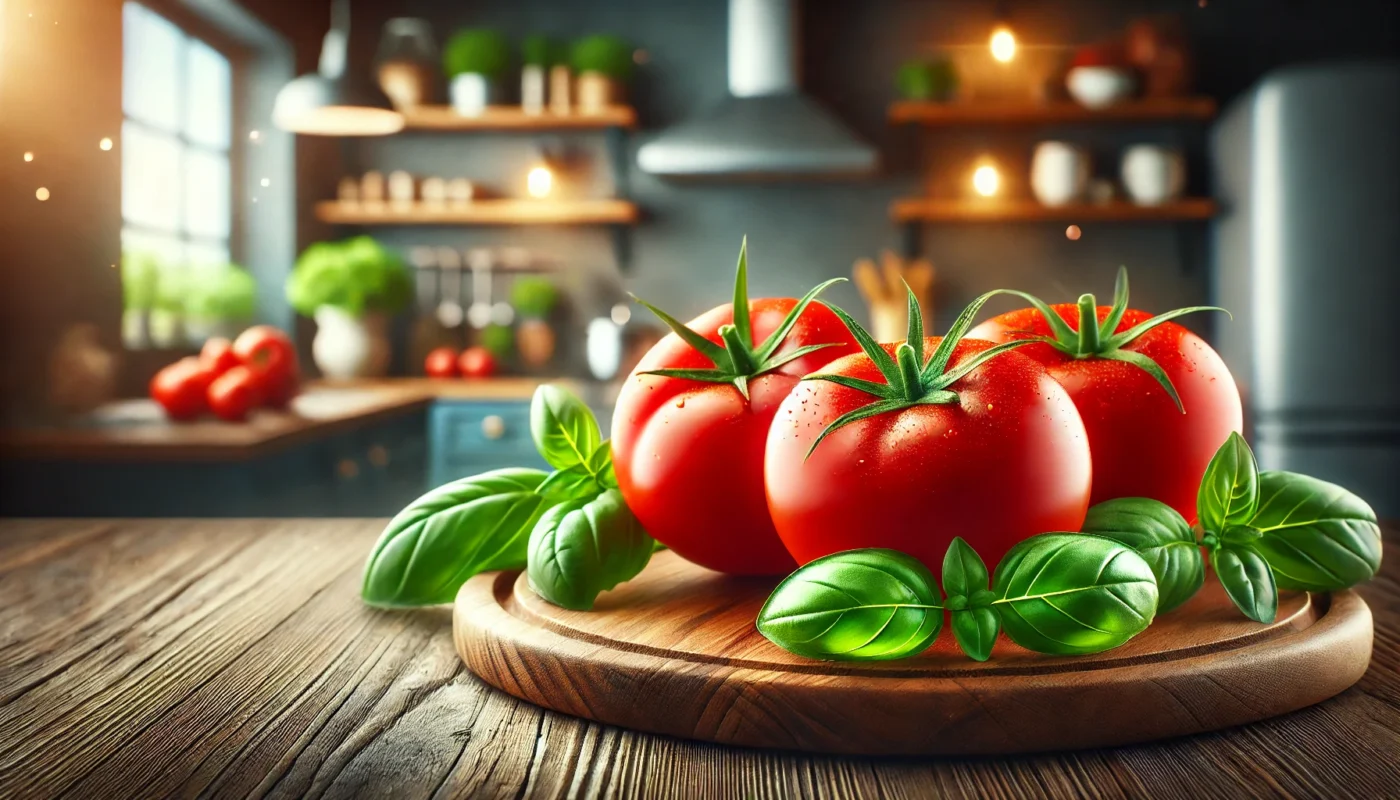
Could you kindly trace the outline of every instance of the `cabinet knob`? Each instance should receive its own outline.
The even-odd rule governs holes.
[[[505,434],[505,422],[501,416],[492,414],[485,417],[481,423],[483,435],[488,439],[494,440],[499,439]]]
[[[376,444],[369,448],[367,454],[367,461],[373,466],[377,468],[384,468],[389,464],[390,456],[388,449],[384,445]]]
[[[352,480],[359,476],[359,466],[356,461],[350,458],[343,458],[336,464],[336,470],[339,477],[343,480]]]

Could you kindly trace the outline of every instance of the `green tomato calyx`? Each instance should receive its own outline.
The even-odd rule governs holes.
[[[647,371],[643,374],[712,383],[732,384],[745,400],[749,399],[748,384],[751,379],[781,367],[812,352],[838,344],[830,343],[803,346],[782,354],[776,354],[799,318],[820,293],[835,283],[844,282],[844,278],[831,279],[820,284],[804,295],[764,341],[756,344],[753,337],[747,282],[747,237],[741,245],[733,296],[733,322],[720,327],[717,332],[721,342],[713,341],[651,304],[633,295],[633,299],[651,311],[679,337],[711,362],[712,367],[696,369],[670,368]]]

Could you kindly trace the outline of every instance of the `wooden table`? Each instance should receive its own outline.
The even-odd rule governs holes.
[[[951,761],[849,759],[742,750],[634,733],[547,712],[487,688],[463,669],[453,649],[448,608],[383,613],[360,605],[357,595],[362,561],[383,523],[371,520],[253,521],[57,521],[0,523],[0,797],[324,796],[333,797],[891,797],[968,796],[1395,797],[1400,791],[1400,568],[1392,558],[1381,576],[1361,590],[1376,614],[1376,642],[1372,668],[1358,685],[1328,703],[1254,726],[1154,745],[1023,758]]]

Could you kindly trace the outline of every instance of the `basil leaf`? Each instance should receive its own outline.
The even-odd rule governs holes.
[[[1082,528],[1083,532],[1112,539],[1130,547],[1146,560],[1158,584],[1158,615],[1175,609],[1194,596],[1204,583],[1204,560],[1190,526],[1180,514],[1166,504],[1147,498],[1119,498],[1094,505],[1089,510]]]
[[[992,588],[997,597],[991,606],[999,612],[1006,635],[1027,650],[1059,655],[1094,653],[1117,647],[1147,628],[1154,616],[1159,596],[1155,579],[1148,563],[1129,547],[1110,539],[1085,534],[1047,533],[1024,540],[1011,549],[995,570]]]
[[[1000,628],[999,616],[987,606],[992,598],[987,590],[989,575],[983,560],[967,542],[960,537],[955,537],[945,555],[942,571],[943,590],[947,596],[947,606],[950,610],[950,627],[959,646],[965,654],[977,661],[987,661]]]
[[[575,465],[587,463],[599,446],[601,435],[596,421],[591,412],[580,399],[565,389],[547,384],[539,387],[533,396],[530,409],[530,423],[531,435],[541,456],[555,469],[566,469]]]
[[[1259,506],[1258,471],[1253,454],[1245,440],[1237,433],[1232,433],[1209,462],[1198,491],[1198,513],[1200,523],[1206,531],[1218,534],[1231,525],[1247,525]]]
[[[600,493],[603,489],[585,464],[578,464],[566,469],[561,469],[551,473],[538,489],[538,493],[555,502],[579,499],[590,499]]]
[[[997,612],[988,606],[951,612],[950,627],[959,646],[965,655],[977,661],[985,661],[989,659],[995,641],[1000,631],[1001,622]]]
[[[1263,623],[1273,623],[1277,615],[1278,595],[1273,573],[1264,558],[1252,546],[1236,544],[1225,544],[1211,553],[1212,567],[1230,599],[1248,618]]]
[[[989,577],[985,564],[979,554],[960,537],[955,537],[945,555],[942,571],[943,590],[948,597],[970,597],[974,592],[987,588]]]
[[[638,575],[650,559],[655,544],[628,508],[618,490],[607,490],[594,498],[569,500],[551,509],[538,521],[530,535],[527,574],[531,588],[544,599],[563,607],[578,610],[590,610],[598,594]]]
[[[801,567],[779,583],[760,611],[755,626],[768,640],[797,655],[824,660],[888,660],[914,655],[926,649],[937,636],[943,624],[943,609],[934,577],[919,560],[898,551],[883,549],[857,549],[824,556]]]
[[[603,440],[590,456],[587,463],[588,470],[592,473],[603,488],[618,488],[612,457],[610,440]]]
[[[1379,570],[1382,554],[1382,539],[1375,512],[1360,498],[1340,486],[1307,476],[1288,472],[1268,471],[1260,474],[1260,507],[1249,524],[1263,534],[1253,545],[1272,568],[1278,585],[1285,588],[1315,591],[1332,591],[1347,588],[1372,578]]]
[[[529,534],[550,503],[535,491],[545,480],[545,472],[531,469],[503,469],[445,484],[415,500],[390,521],[371,552],[363,576],[362,599],[375,606],[420,606],[452,602],[463,582],[482,571],[525,567]]]

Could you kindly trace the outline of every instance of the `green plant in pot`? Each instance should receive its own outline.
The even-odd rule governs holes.
[[[546,278],[533,276],[517,279],[511,290],[511,303],[521,321],[516,332],[516,347],[524,364],[531,368],[540,368],[547,364],[554,354],[556,341],[554,332],[547,320],[558,301],[558,292],[553,283]]]
[[[570,60],[577,77],[577,98],[579,110],[585,114],[601,112],[609,106],[622,102],[625,95],[625,85],[633,74],[633,52],[631,46],[618,37],[609,35],[591,35],[576,41],[573,46]]]
[[[521,107],[527,114],[542,114],[545,107],[550,70],[562,60],[559,45],[547,36],[539,35],[530,35],[523,40],[521,46],[522,67],[521,76]]]
[[[149,345],[149,319],[155,304],[159,268],[157,260],[151,254],[138,252],[124,252],[121,261],[121,275],[123,300],[122,336],[125,346],[135,349],[143,349]]]
[[[941,102],[947,102],[955,96],[958,84],[958,79],[955,67],[949,58],[941,57],[915,59],[903,64],[897,74],[896,82],[900,97],[906,100]]]
[[[256,310],[256,281],[250,273],[235,264],[229,264],[196,267],[189,276],[185,296],[185,323],[187,336],[193,343],[217,336],[232,337],[251,322]]]
[[[412,280],[398,256],[387,250],[371,237],[361,236],[338,242],[321,242],[308,247],[299,258],[286,286],[287,298],[295,310],[316,320],[318,328],[312,347],[313,360],[324,375],[336,379],[381,376],[387,369],[391,350],[387,336],[388,318],[405,307],[413,295]]]
[[[511,56],[509,42],[500,32],[489,29],[468,29],[457,32],[449,39],[443,50],[443,65],[449,81],[449,91],[453,108],[459,114],[466,116],[480,116],[491,102],[499,89],[500,81],[510,66]]]

